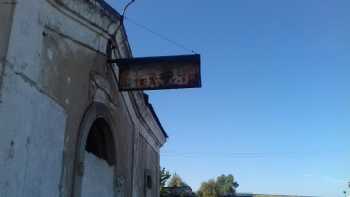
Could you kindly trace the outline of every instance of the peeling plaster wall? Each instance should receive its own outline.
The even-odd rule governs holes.
[[[1,134],[0,143],[0,197],[14,196],[19,197],[25,196],[32,197],[59,196],[59,187],[62,165],[65,126],[66,114],[63,109],[52,100],[38,90],[31,80],[20,74],[17,74],[8,68],[5,73],[6,77],[3,90],[3,103],[0,104],[0,118],[1,122],[0,127]]]
[[[117,182],[118,189],[125,196],[144,196],[141,191],[144,183],[144,169],[151,169],[156,181],[159,174],[159,149],[166,139],[144,101],[142,92],[124,93],[119,92],[111,70],[106,65],[105,51],[108,36],[106,32],[113,30],[118,24],[118,18],[109,13],[105,13],[101,7],[93,0],[20,0],[14,1],[6,0],[6,2],[16,2],[12,4],[0,4],[0,22],[8,27],[0,30],[0,110],[0,197],[45,197],[50,196],[71,197],[73,192],[78,186],[73,184],[76,175],[75,162],[81,122],[89,106],[93,103],[100,103],[107,107],[114,121],[113,129],[116,147],[116,162],[114,178]],[[124,32],[118,32],[117,39],[120,57],[130,57],[131,53]],[[87,165],[88,170],[103,165],[92,162]],[[149,196],[157,196],[158,188],[154,187]],[[100,184],[99,180],[95,180],[94,184]],[[138,139],[143,139],[141,146]],[[93,184],[93,182],[87,182],[83,184]],[[101,172],[107,172],[106,168]]]
[[[12,1],[15,14],[11,20],[13,21],[10,33],[6,38],[1,40],[1,45],[5,47],[6,54],[3,59],[3,75],[1,91],[0,116],[0,129],[1,133],[0,142],[0,196],[4,197],[13,196],[19,197],[26,196],[32,197],[37,196],[59,196],[59,191],[64,144],[64,135],[67,115],[62,107],[44,93],[35,80],[38,75],[40,48],[40,29],[37,24],[37,15],[35,12],[40,4],[32,1]],[[3,43],[8,41],[8,47]],[[12,9],[5,8],[8,12]],[[1,29],[2,34],[5,32]]]
[[[12,21],[13,13],[15,5],[15,1],[13,0],[12,1],[8,0],[0,0],[0,24],[1,28],[0,35],[0,103],[1,101],[1,91],[3,74],[4,70],[3,68],[5,63],[5,59],[7,52],[8,46],[8,42],[12,25]]]
[[[4,0],[0,0],[0,22],[1,26],[0,37],[0,56],[1,60],[6,56],[8,41],[12,23],[13,10],[15,6],[16,5],[12,2],[11,4],[11,1],[5,1],[10,3],[7,3],[6,4]]]

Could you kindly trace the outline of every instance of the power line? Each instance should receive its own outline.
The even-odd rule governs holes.
[[[170,43],[177,47],[195,54],[198,54],[192,49],[191,49],[183,44],[180,43],[160,33],[159,33],[144,25],[139,23],[132,19],[128,17],[125,17],[126,21],[127,20],[134,25],[152,34],[157,37]]]

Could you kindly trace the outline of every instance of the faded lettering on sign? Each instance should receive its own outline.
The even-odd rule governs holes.
[[[119,85],[121,90],[147,90],[166,89],[189,88],[201,87],[200,66],[200,55],[189,55],[187,56],[171,56],[161,57],[139,58],[120,60],[116,62],[120,68],[119,79]]]

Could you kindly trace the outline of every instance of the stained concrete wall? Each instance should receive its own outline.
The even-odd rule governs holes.
[[[58,196],[71,197],[81,185],[76,185],[75,180],[80,179],[84,180],[82,176],[90,174],[80,174],[76,156],[82,131],[81,126],[82,120],[87,116],[86,111],[94,103],[99,103],[105,107],[110,115],[112,131],[115,144],[116,163],[114,177],[117,183],[114,188],[119,196],[143,196],[144,180],[144,169],[150,169],[155,181],[159,173],[159,148],[165,141],[165,137],[149,109],[142,92],[133,92],[121,93],[113,76],[113,71],[107,67],[105,53],[108,36],[107,32],[112,32],[119,23],[115,13],[108,11],[95,0],[17,0],[15,4],[0,4],[0,16],[7,16],[0,19],[9,28],[0,30],[0,53],[4,58],[0,65],[2,80],[0,88],[0,197],[35,197]],[[118,50],[118,57],[127,57],[132,56],[123,29],[117,34]],[[148,192],[148,196],[158,196],[156,186]],[[11,19],[11,13],[15,13]]]
[[[5,35],[1,41],[1,46],[5,46],[2,51],[6,54],[3,59],[2,81],[0,111],[0,129],[1,133],[0,142],[0,196],[59,196],[59,187],[62,167],[62,163],[64,144],[64,135],[67,115],[62,107],[56,101],[45,95],[41,89],[37,86],[35,81],[29,75],[33,76],[34,72],[38,66],[40,42],[32,36],[36,30],[29,25],[35,24],[34,13],[32,8],[39,5],[30,1],[26,4],[22,1],[5,1],[9,4],[2,2],[1,7],[1,14],[11,13],[11,5],[15,14],[12,19],[8,20],[10,28],[1,29],[1,35]],[[31,43],[32,40],[35,44]]]

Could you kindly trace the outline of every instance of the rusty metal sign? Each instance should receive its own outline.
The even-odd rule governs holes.
[[[194,55],[169,56],[157,57],[136,58],[128,59],[121,59],[113,60],[112,63],[116,63],[119,67],[119,88],[121,91],[140,90],[151,90],[168,89],[191,88],[201,87],[200,62],[200,55]]]

